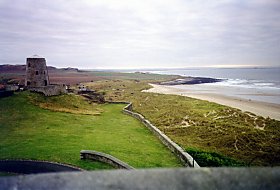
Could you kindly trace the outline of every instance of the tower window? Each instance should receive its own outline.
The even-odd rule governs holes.
[[[45,76],[45,72],[44,70],[44,74]]]
[[[28,65],[29,68],[31,66],[29,62]]]
[[[30,85],[30,81],[27,81],[27,85]]]
[[[36,71],[36,75],[40,74],[38,73],[40,72]]]

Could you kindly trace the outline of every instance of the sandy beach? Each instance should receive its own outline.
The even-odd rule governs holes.
[[[272,119],[280,120],[280,104],[274,103],[270,103],[248,99],[244,99],[236,96],[230,96],[228,95],[231,89],[232,88],[221,87],[217,86],[203,85],[182,85],[184,86],[178,85],[172,86],[149,84],[154,87],[148,90],[145,90],[145,92],[159,93],[166,94],[172,94],[186,96],[198,99],[205,100],[232,107],[237,108],[243,111],[248,111],[260,116],[274,118]],[[266,96],[278,96],[274,94],[270,94]]]

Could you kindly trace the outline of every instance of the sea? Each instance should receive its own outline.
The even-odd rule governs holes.
[[[201,93],[215,93],[217,94],[222,93],[223,95],[250,100],[260,101],[263,102],[276,104],[280,104],[280,66],[275,68],[212,68],[170,69],[162,69],[146,71],[147,72],[161,74],[172,74],[184,76],[199,77],[209,77],[213,78],[224,79],[222,82],[203,84],[195,84],[192,88],[197,91],[201,90]],[[190,85],[179,85],[176,87],[182,89],[186,88],[190,89]]]

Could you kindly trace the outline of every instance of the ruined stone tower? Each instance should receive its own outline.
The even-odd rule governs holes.
[[[30,87],[37,87],[48,86],[49,84],[49,79],[47,67],[45,58],[40,57],[37,55],[35,55],[26,59],[26,73],[25,86]]]

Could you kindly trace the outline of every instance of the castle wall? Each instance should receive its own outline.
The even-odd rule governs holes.
[[[66,93],[66,89],[65,86],[61,85],[47,85],[49,86],[34,87],[30,87],[28,88],[30,91],[42,93],[46,96],[51,96],[58,95]]]

